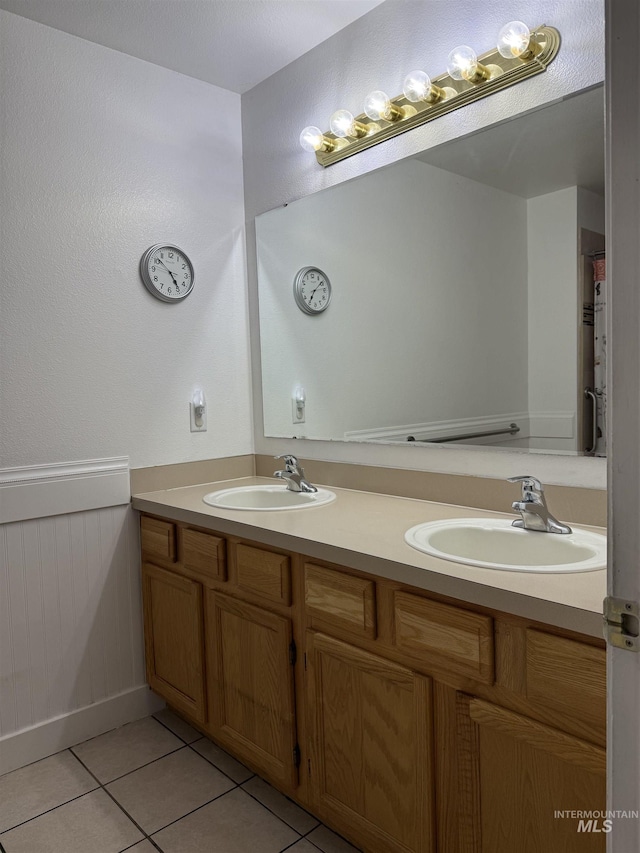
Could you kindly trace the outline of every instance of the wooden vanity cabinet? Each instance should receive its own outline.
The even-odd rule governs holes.
[[[229,751],[367,853],[604,853],[606,833],[554,812],[605,810],[605,650],[602,642],[467,603],[458,602],[368,574],[163,519],[142,517],[144,613],[148,681],[168,704]]]

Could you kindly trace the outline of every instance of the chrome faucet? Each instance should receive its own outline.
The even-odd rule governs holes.
[[[305,478],[303,468],[300,466],[296,457],[290,454],[279,455],[273,458],[278,459],[283,459],[285,463],[284,470],[275,471],[273,476],[287,481],[287,489],[294,492],[300,492],[313,493],[318,491],[317,488],[310,483]]]
[[[522,500],[513,502],[512,508],[521,513],[521,518],[514,520],[512,526],[532,531],[563,534],[573,533],[571,527],[560,522],[552,516],[548,509],[542,485],[539,480],[529,475],[510,477],[508,482],[520,482],[522,486]]]

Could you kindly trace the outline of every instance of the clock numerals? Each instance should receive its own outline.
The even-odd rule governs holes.
[[[185,298],[193,288],[194,280],[193,269],[187,256],[176,246],[154,246],[147,250],[141,259],[140,268],[141,276],[146,287],[156,297],[167,302],[177,302]]]

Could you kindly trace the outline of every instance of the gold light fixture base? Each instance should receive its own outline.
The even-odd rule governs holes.
[[[397,109],[404,110],[404,117],[392,121],[381,119],[377,122],[379,129],[372,131],[370,122],[368,135],[355,139],[351,138],[346,144],[337,146],[331,151],[316,151],[317,162],[325,167],[448,113],[544,72],[557,55],[560,47],[560,33],[555,28],[543,25],[533,30],[531,42],[535,47],[521,57],[503,58],[496,48],[479,56],[478,61],[483,66],[492,67],[498,66],[502,73],[493,75],[483,81],[472,83],[465,80],[457,81],[445,73],[433,79],[432,84],[440,90],[447,90],[448,97],[430,103],[426,101],[412,104],[402,95],[392,99],[392,103]],[[366,124],[369,120],[364,113],[356,117],[356,121]],[[325,136],[333,141],[337,138],[330,131]],[[453,89],[455,94],[448,94]]]

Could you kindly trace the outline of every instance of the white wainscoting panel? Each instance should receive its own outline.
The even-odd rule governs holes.
[[[76,712],[121,696],[145,685],[138,526],[137,515],[128,504],[15,522],[0,525],[0,754],[9,754],[7,739],[20,736],[23,744],[29,740],[26,730],[32,729],[39,747],[25,748],[23,764],[98,733],[83,724],[73,729]],[[103,710],[98,724],[104,732],[108,713]],[[113,726],[122,723],[121,712],[115,712]],[[49,737],[37,728],[51,726]],[[60,718],[67,716],[68,726],[61,726]],[[138,717],[146,712],[141,704]]]

